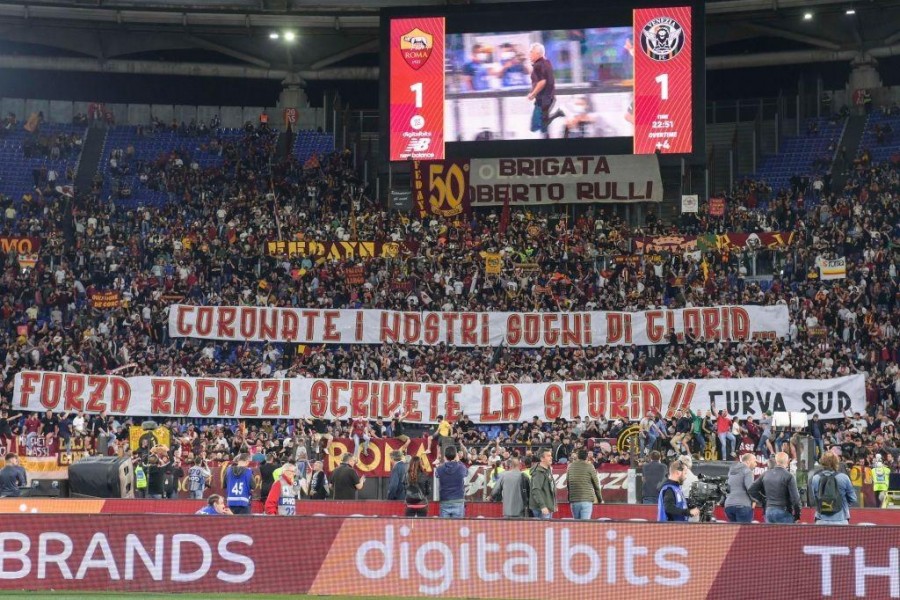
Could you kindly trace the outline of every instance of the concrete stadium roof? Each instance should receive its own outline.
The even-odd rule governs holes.
[[[27,3],[0,0],[0,67],[12,68],[123,72],[140,72],[162,58],[167,66],[153,67],[168,74],[218,75],[275,78],[294,72],[307,79],[369,79],[377,77],[379,10],[384,7],[442,5],[455,3],[447,0],[199,0],[189,3],[166,0],[31,0]],[[900,1],[806,0],[723,0],[707,2],[707,66],[721,69],[812,62],[867,60],[900,54]],[[297,39],[289,44],[269,39],[271,32],[295,31]],[[503,0],[469,0],[469,4],[496,4]],[[846,14],[852,6],[856,14]]]

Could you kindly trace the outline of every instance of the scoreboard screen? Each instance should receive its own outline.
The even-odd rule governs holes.
[[[604,2],[602,11],[589,2],[574,9],[571,3],[509,4],[441,8],[442,13],[411,13],[409,8],[384,11],[382,28],[386,39],[382,71],[386,75],[382,86],[389,159],[395,161],[547,154],[614,153],[697,155],[702,154],[704,86],[703,2],[634,3]]]

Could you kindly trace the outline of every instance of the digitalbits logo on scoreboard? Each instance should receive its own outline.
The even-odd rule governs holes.
[[[652,59],[659,61],[666,61],[675,57],[683,49],[685,38],[682,27],[675,19],[663,16],[651,20],[644,27],[641,33],[641,47],[644,53]]]
[[[423,66],[428,60],[432,53],[434,45],[434,39],[432,35],[418,28],[414,29],[402,35],[400,39],[400,50],[403,57],[406,62],[412,69],[417,70]]]

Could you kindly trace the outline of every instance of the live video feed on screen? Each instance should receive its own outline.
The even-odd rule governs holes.
[[[472,141],[585,138],[633,137],[633,36],[631,27],[520,32],[448,34],[446,38],[445,117],[445,133],[447,141]],[[535,114],[535,102],[527,97],[532,89],[531,77],[535,44],[543,46],[545,59],[549,61],[555,83],[555,104],[546,108],[544,115]]]

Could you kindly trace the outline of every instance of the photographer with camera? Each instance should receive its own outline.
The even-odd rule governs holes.
[[[756,455],[746,452],[739,461],[731,466],[728,475],[729,492],[724,503],[725,513],[729,521],[735,523],[748,523],[752,522],[754,508],[756,504],[749,495],[749,490],[754,481],[753,472],[757,464]]]
[[[658,521],[663,522],[667,521],[682,522],[687,522],[690,516],[699,517],[700,512],[698,508],[688,508],[687,500],[682,490],[682,484],[685,478],[686,470],[684,464],[678,460],[674,460],[669,466],[669,477],[661,487],[658,500]]]
[[[761,477],[752,484],[748,491],[750,498],[765,506],[765,517],[767,523],[790,524],[800,519],[800,498],[797,484],[795,479],[788,469],[790,458],[785,452],[778,452],[775,456],[775,467],[769,470]]]

